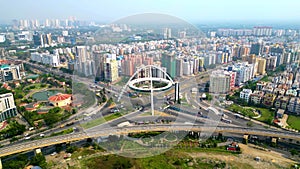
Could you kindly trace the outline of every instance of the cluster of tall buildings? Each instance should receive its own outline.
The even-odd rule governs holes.
[[[261,56],[266,59],[267,65],[267,70],[272,70],[282,64],[290,64],[295,62],[300,59],[300,55],[297,49],[297,47],[293,46],[289,47],[285,47],[282,45],[277,44],[271,45],[267,45],[262,42],[258,42],[260,43],[255,43],[251,45],[250,56],[254,55],[259,56]],[[241,57],[244,61],[249,56],[245,55]]]
[[[99,52],[95,51],[93,54],[95,58],[95,73],[96,79],[101,80],[99,81],[115,82],[119,77],[119,66],[120,62],[119,62],[116,54],[104,53]]]
[[[236,63],[227,67],[222,70],[213,71],[211,75],[210,76],[210,92],[213,93],[225,94],[237,87],[243,86],[245,83],[253,79],[255,76],[260,75],[264,75],[266,72],[266,59],[261,57],[257,57],[254,55],[252,55],[248,57],[248,62],[246,62]]]
[[[35,19],[28,20],[28,19],[17,20],[13,20],[12,22],[14,30],[15,29],[30,29],[49,28],[75,28],[75,27],[88,25],[87,22],[78,20],[74,17],[69,17],[69,18],[64,20],[56,19],[47,19],[43,21],[42,21]]]
[[[56,67],[60,66],[60,58],[59,54],[57,50],[56,51],[55,49],[53,54],[48,53],[50,52],[48,51],[44,53],[39,53],[37,52],[31,53],[31,55],[30,59],[33,61],[47,65],[54,66],[52,67]]]
[[[37,32],[33,35],[33,41],[35,46],[48,47],[52,45],[52,37],[51,33],[45,34],[41,34]]]
[[[193,56],[195,57],[189,56],[180,57],[172,54],[164,53],[161,58],[161,66],[166,68],[167,69],[167,73],[173,78],[177,77],[193,75],[197,74],[202,70],[203,66],[203,58],[202,61],[199,57]]]
[[[262,26],[264,27],[254,27],[253,30],[253,35],[256,36],[271,36],[272,34],[272,27]]]
[[[272,27],[269,27],[265,26],[263,27],[255,27],[252,29],[218,29],[217,31],[217,35],[225,37],[232,36],[271,36],[273,32],[273,31]]]
[[[171,28],[164,28],[163,31],[163,35],[164,39],[167,39],[172,38],[172,32]],[[182,35],[183,35],[183,34],[182,33]],[[185,36],[185,35],[184,34],[184,36]]]
[[[76,56],[74,68],[77,72],[79,74],[86,76],[94,76],[96,72],[95,61],[93,56],[92,55],[89,51],[90,50],[88,46],[76,46]]]
[[[121,59],[121,66],[122,74],[128,76],[132,76],[140,65],[153,65],[154,61],[153,62],[153,57],[150,57],[145,54],[131,54],[127,55],[123,55]]]
[[[224,37],[235,36],[255,36],[259,37],[268,36],[274,36],[278,37],[285,36],[291,36],[295,37],[296,36],[298,32],[296,30],[286,29],[288,30],[281,29],[277,29],[275,30],[271,27],[265,26],[259,27],[253,27],[253,29],[218,29],[217,32],[211,32],[211,37],[213,37],[216,35]]]
[[[208,67],[209,65],[222,64],[231,62],[233,58],[232,59],[232,55],[228,52],[220,51],[212,51],[205,53],[198,59],[203,60],[203,63],[205,67]]]

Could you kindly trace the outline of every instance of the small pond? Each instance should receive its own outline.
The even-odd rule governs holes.
[[[35,93],[32,95],[32,98],[37,100],[38,101],[48,101],[48,98],[51,96],[55,95],[59,93],[62,93],[62,91],[56,90],[46,90],[48,91],[43,91]]]

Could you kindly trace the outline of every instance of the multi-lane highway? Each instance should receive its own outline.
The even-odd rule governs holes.
[[[135,126],[117,127],[105,128],[101,130],[98,130],[86,132],[82,132],[54,137],[46,138],[40,140],[36,140],[28,142],[25,142],[6,147],[0,148],[0,157],[31,150],[44,147],[62,143],[76,141],[85,139],[111,135],[126,135],[129,133],[133,133],[155,131],[171,131],[169,132],[178,131],[184,131],[207,132],[217,132],[247,134],[265,136],[281,138],[286,138],[300,141],[300,135],[297,133],[289,132],[285,131],[285,132],[275,130],[265,129],[258,129],[239,127],[224,126],[220,127],[207,127],[199,125],[177,124],[160,124],[158,125],[141,125]]]

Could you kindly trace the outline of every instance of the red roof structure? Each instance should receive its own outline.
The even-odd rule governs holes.
[[[48,98],[50,99],[47,99],[51,102],[56,102],[66,100],[70,98],[71,97],[73,96],[70,94],[65,94],[59,93],[55,95]]]

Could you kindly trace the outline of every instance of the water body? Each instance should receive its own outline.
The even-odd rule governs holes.
[[[59,93],[61,93],[61,91],[57,90],[49,90],[47,91],[43,91],[35,93],[32,95],[32,98],[37,100],[38,101],[48,101],[48,98]]]

